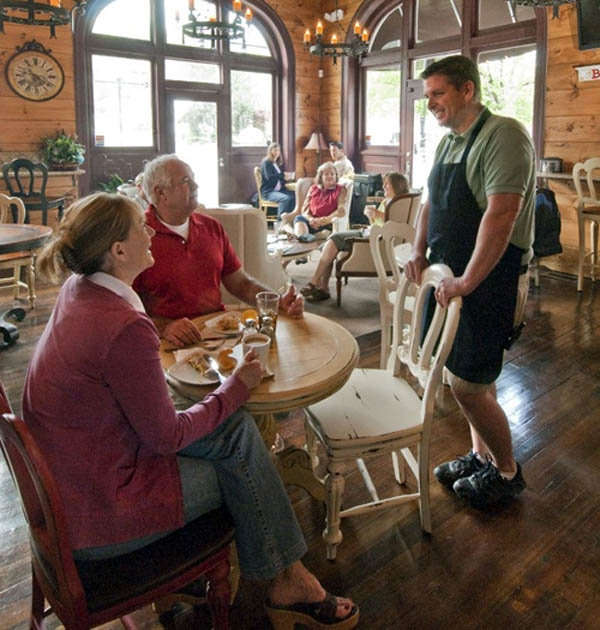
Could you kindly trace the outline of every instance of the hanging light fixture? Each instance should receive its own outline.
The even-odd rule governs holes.
[[[577,0],[508,0],[512,7],[513,13],[515,9],[515,5],[520,5],[534,7],[544,7],[553,6],[553,19],[559,17],[559,6],[562,4],[575,4]]]
[[[4,22],[26,25],[44,26],[50,28],[50,38],[56,38],[55,27],[70,24],[74,27],[75,17],[78,13],[83,15],[87,5],[87,0],[74,0],[74,6],[70,10],[62,6],[62,0],[48,0],[44,3],[33,0],[0,0],[0,33],[4,33]]]
[[[343,35],[340,30],[341,38],[334,32],[330,37],[329,42],[324,41],[324,26],[320,18],[317,22],[315,30],[315,41],[313,42],[312,35],[310,29],[305,30],[303,41],[305,48],[312,54],[322,57],[325,56],[332,56],[334,65],[337,63],[337,58],[345,56],[359,58],[365,56],[368,52],[368,47],[369,35],[367,30],[362,28],[359,22],[356,21],[353,28],[354,32],[354,37],[351,42],[347,43],[342,41]],[[338,8],[338,4],[336,0],[335,11],[330,14],[325,14],[326,18],[333,22],[339,22],[343,16],[343,11]]]
[[[217,21],[216,17],[211,17],[207,20],[199,19],[195,12],[195,0],[188,0],[189,8],[189,22],[182,26],[182,35],[197,39],[210,41],[214,49],[217,40],[230,40],[241,39],[243,48],[245,48],[245,38],[246,28],[244,24],[244,19],[247,25],[252,21],[253,17],[252,10],[248,7],[244,13],[241,0],[232,0],[232,9],[235,14],[233,21]]]

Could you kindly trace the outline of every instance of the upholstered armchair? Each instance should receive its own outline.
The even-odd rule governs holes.
[[[349,277],[376,277],[377,273],[369,245],[369,237],[356,237],[350,239],[350,251],[339,254],[335,265],[337,305],[341,306],[342,279],[347,284]],[[387,206],[385,210],[385,221],[394,221],[398,223],[408,223],[414,227],[421,199],[421,191],[407,193],[393,199]]]
[[[278,290],[286,285],[286,278],[281,259],[281,254],[271,254],[267,252],[267,223],[263,211],[248,205],[238,204],[233,207],[222,207],[205,209],[200,211],[219,221],[223,226],[242,264],[244,270],[250,275],[269,287]],[[224,303],[235,303],[240,301],[230,295],[223,286],[221,289]]]

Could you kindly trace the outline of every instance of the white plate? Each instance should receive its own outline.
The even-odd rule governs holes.
[[[210,385],[219,383],[218,377],[207,377],[190,365],[185,359],[172,365],[168,370],[168,374],[178,380],[184,383],[194,385]]]
[[[224,313],[207,320],[204,323],[206,327],[225,335],[236,335],[243,330],[243,326],[240,318],[240,322],[237,330],[232,329],[224,330],[218,327],[219,322],[225,317],[231,314],[231,312],[224,312]]]

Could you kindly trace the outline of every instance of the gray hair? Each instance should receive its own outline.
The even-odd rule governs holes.
[[[154,192],[155,187],[167,188],[173,184],[172,178],[167,165],[173,162],[181,161],[179,157],[175,154],[163,154],[146,163],[143,173],[142,184],[144,193],[151,203],[156,204]]]

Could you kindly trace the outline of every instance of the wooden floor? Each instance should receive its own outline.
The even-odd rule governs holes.
[[[587,282],[584,294],[578,297],[573,280],[543,272],[540,289],[531,291],[528,307],[528,323],[522,338],[507,355],[507,361],[498,385],[500,401],[509,415],[517,458],[522,464],[528,487],[519,500],[493,513],[482,513],[469,508],[434,482],[431,487],[434,536],[422,536],[415,507],[410,505],[384,513],[356,517],[343,522],[344,539],[334,563],[326,561],[321,537],[324,509],[300,490],[290,488],[290,495],[310,548],[305,561],[329,590],[351,596],[361,607],[360,629],[426,628],[600,628],[600,395],[600,298]],[[0,629],[27,628],[30,585],[26,530],[4,463],[0,466]],[[27,360],[48,314],[53,293],[46,291],[36,312],[29,315],[22,328],[22,344],[0,354],[3,378],[13,405],[17,410]],[[445,390],[432,433],[432,466],[469,449],[466,427],[449,394]],[[237,630],[270,628],[262,609],[264,586],[243,582],[232,612],[232,627]],[[173,621],[173,628],[210,628],[205,614],[194,619],[189,609],[181,609]],[[281,431],[291,442],[302,443],[300,415],[296,413],[281,423]],[[370,335],[361,339],[363,365],[377,364],[376,336]],[[350,473],[346,492],[351,500],[364,494],[358,474]],[[143,628],[162,627],[149,608],[135,614]],[[375,481],[386,479],[389,468],[387,458],[372,470]],[[54,619],[51,628],[60,626]]]

